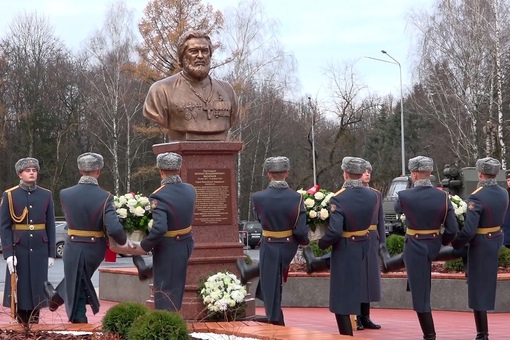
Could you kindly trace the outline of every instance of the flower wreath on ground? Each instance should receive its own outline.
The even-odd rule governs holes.
[[[467,203],[459,197],[461,196],[455,195],[450,195],[449,193],[449,198],[454,209],[459,228],[461,230],[464,225],[464,224],[467,208]],[[406,218],[404,214],[400,214],[400,219],[405,226],[406,224]]]
[[[306,191],[302,189],[296,191],[302,195],[303,195],[304,204],[306,208],[307,224],[312,232],[316,232],[317,226],[327,225],[329,222],[329,218],[330,198],[335,194],[325,189],[320,189],[319,185],[315,185]]]
[[[244,314],[246,307],[245,299],[247,292],[246,288],[237,277],[236,275],[227,271],[223,271],[210,276],[205,280],[200,281],[198,293],[202,298],[203,303],[207,310],[207,318],[213,320],[233,321]]]
[[[144,236],[148,234],[153,225],[152,213],[149,199],[145,196],[131,192],[120,196],[114,196],[114,203],[118,217],[126,232],[129,234],[139,231]]]

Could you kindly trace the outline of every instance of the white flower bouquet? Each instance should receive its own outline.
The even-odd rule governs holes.
[[[245,298],[247,294],[246,288],[235,275],[227,271],[208,276],[207,280],[201,280],[198,293],[202,298],[204,304],[208,312],[208,318],[212,319],[230,321],[235,320],[237,316],[244,312],[246,307]]]
[[[114,196],[114,203],[118,217],[127,233],[132,233],[136,231],[141,231],[145,236],[149,232],[153,225],[151,206],[148,198],[140,194],[129,193],[119,196]]]
[[[302,189],[296,191],[302,195],[303,195],[304,203],[306,208],[307,220],[307,224],[312,232],[316,230],[318,225],[323,225],[329,223],[329,209],[330,205],[329,202],[334,193],[324,189],[320,189],[318,185],[314,185],[314,186],[306,191]]]

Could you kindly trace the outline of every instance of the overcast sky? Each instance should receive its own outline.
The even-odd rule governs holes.
[[[299,78],[302,84],[302,93],[318,98],[326,90],[327,84],[324,72],[328,64],[349,62],[359,59],[355,67],[355,71],[372,92],[384,95],[390,92],[398,97],[400,93],[399,68],[395,65],[364,58],[366,56],[392,61],[380,51],[384,49],[401,63],[404,92],[412,85],[412,55],[410,51],[412,39],[407,17],[411,9],[430,7],[434,0],[285,0],[260,0],[264,7],[267,17],[277,20],[279,24],[281,40],[286,50],[293,53],[298,63]],[[54,27],[56,34],[64,40],[68,46],[78,49],[86,38],[95,30],[101,27],[109,0],[0,0],[0,36],[5,36],[8,25],[16,15],[24,11],[35,11],[46,16]],[[149,0],[125,0],[129,7],[134,9],[137,22],[142,16],[142,11]],[[215,9],[224,10],[228,7],[236,6],[238,0],[204,0],[212,5]]]

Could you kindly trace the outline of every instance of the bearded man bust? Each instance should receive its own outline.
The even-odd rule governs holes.
[[[226,82],[212,78],[209,74],[213,49],[210,37],[203,31],[192,30],[185,32],[178,40],[178,56],[182,69],[179,73],[155,82],[150,88],[144,103],[143,114],[146,118],[168,129],[168,135],[171,141],[201,140],[212,141],[223,141],[227,139],[229,129],[238,122],[238,105],[235,93],[231,85]]]

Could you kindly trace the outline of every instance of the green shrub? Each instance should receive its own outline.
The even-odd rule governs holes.
[[[510,267],[510,249],[506,248],[507,247],[502,247],[499,252],[499,254],[498,263],[500,267],[506,267],[504,268]]]
[[[138,303],[128,302],[122,302],[112,307],[107,311],[102,320],[102,330],[106,333],[112,333],[120,335],[122,338],[126,338],[127,334],[133,323],[137,318],[150,312],[150,309],[146,306]]]
[[[171,312],[164,310],[155,310],[136,319],[129,331],[127,340],[157,340],[161,339],[184,340],[188,340],[189,338],[187,325],[180,314],[175,312]]]
[[[463,261],[460,257],[459,259],[452,260],[450,261],[446,261],[444,265],[445,269],[449,271],[453,271],[460,272],[464,271],[464,266]]]
[[[401,235],[392,234],[386,239],[386,243],[389,254],[393,256],[402,253],[404,248],[404,241],[405,237]]]
[[[329,253],[331,253],[332,248],[331,246],[327,248],[324,250],[320,249],[318,245],[318,241],[311,241],[309,245],[312,250],[314,254],[314,256],[319,257]]]

